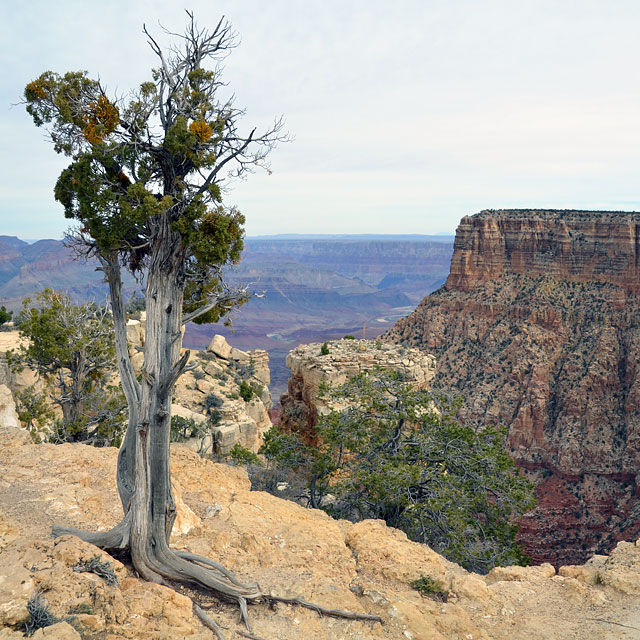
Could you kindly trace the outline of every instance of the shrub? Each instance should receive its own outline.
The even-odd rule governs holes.
[[[506,430],[492,426],[478,431],[457,421],[456,412],[460,402],[403,383],[398,374],[379,372],[357,375],[340,388],[329,392],[330,398],[348,408],[321,417],[316,429],[318,438],[313,446],[305,445],[295,434],[282,434],[273,429],[267,433],[260,451],[269,462],[305,476],[310,506],[324,509],[335,517],[358,521],[369,518],[382,519],[389,525],[403,530],[410,539],[427,544],[449,559],[474,572],[485,572],[497,565],[527,564],[528,559],[516,541],[517,526],[513,523],[534,505],[533,488],[514,465],[505,450]]]
[[[443,602],[447,601],[449,592],[440,581],[429,576],[421,575],[418,579],[411,582],[410,586],[424,596],[430,597],[431,599]]]
[[[355,336],[348,334],[342,337],[343,340],[355,340]]]
[[[255,392],[254,388],[250,383],[245,380],[242,380],[239,390],[239,395],[245,402],[249,402],[253,396]]]
[[[260,465],[261,463],[257,454],[237,443],[236,443],[230,451],[229,456],[235,464],[244,466],[249,465]]]
[[[331,352],[330,351],[327,340],[321,345],[320,355],[327,355]]]
[[[56,624],[59,620],[52,613],[42,594],[37,589],[30,597],[27,606],[28,618],[22,623],[22,629],[26,636],[31,636],[39,629]]]
[[[204,437],[208,430],[205,424],[200,424],[191,418],[186,418],[175,415],[171,417],[170,438],[170,442],[184,442],[191,438],[197,438]]]
[[[75,572],[90,572],[95,574],[102,578],[108,585],[115,586],[119,584],[118,580],[111,563],[105,561],[101,561],[99,556],[97,555],[86,561],[79,561],[74,565],[73,570]]]
[[[206,376],[205,372],[201,368],[197,368],[192,371],[195,380],[201,380],[205,378]]]
[[[11,311],[7,311],[6,307],[3,305],[4,306],[0,306],[0,325],[2,325],[8,322],[12,319],[13,312]]]
[[[211,414],[212,410],[221,407],[224,403],[223,399],[212,392],[205,397],[204,402],[205,409],[207,414]]]

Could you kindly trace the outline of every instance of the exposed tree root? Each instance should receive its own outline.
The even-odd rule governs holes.
[[[199,587],[212,594],[218,599],[238,605],[247,632],[236,631],[245,637],[255,640],[262,640],[253,634],[248,611],[248,603],[282,603],[299,606],[316,611],[319,615],[353,620],[383,623],[382,619],[377,615],[326,608],[298,597],[276,596],[264,593],[257,583],[244,584],[220,563],[200,555],[180,550],[172,550],[162,541],[152,549],[145,546],[133,549],[129,542],[129,515],[119,525],[106,532],[88,532],[77,529],[57,526],[52,529],[53,536],[72,535],[101,548],[111,550],[129,550],[134,567],[143,578],[152,582],[168,585],[167,580]],[[221,627],[203,609],[201,605],[193,601],[194,612],[201,622],[215,633],[218,640],[224,640],[225,637]]]
[[[248,638],[251,640],[263,640],[263,639],[248,632],[245,632],[240,630],[236,630],[235,633],[243,637]]]
[[[205,626],[212,630],[218,639],[219,640],[225,640],[225,637],[220,626],[205,612],[203,610],[199,605],[194,602],[193,607],[194,611],[196,615],[201,621]]]
[[[382,623],[382,619],[377,615],[346,611],[337,609],[329,609],[304,600],[298,597],[283,597],[279,596],[265,595],[264,600],[271,602],[280,602],[288,604],[298,605],[315,611],[321,616],[326,616],[347,619]]]
[[[129,548],[129,537],[131,516],[128,512],[121,522],[110,530],[102,532],[90,532],[70,527],[52,526],[52,535],[54,538],[64,535],[73,535],[104,550],[125,550]]]

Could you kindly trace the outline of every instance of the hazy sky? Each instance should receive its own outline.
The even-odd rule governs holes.
[[[200,23],[213,26],[224,13],[241,37],[241,44],[227,61],[225,76],[247,114],[246,129],[283,114],[294,141],[273,151],[272,174],[258,173],[235,185],[225,199],[246,213],[248,234],[295,233],[452,233],[462,216],[487,208],[526,207],[640,209],[640,3],[636,0],[477,0],[394,0],[192,0],[189,4]],[[182,5],[174,0],[46,1],[12,2],[1,0],[0,49],[2,54],[1,113],[0,233],[28,238],[59,237],[69,224],[51,193],[57,176],[68,161],[58,156],[18,103],[25,84],[45,70],[64,71],[85,69],[119,94],[145,80],[155,62],[141,31],[143,23],[160,36],[158,22],[178,32],[186,25]]]

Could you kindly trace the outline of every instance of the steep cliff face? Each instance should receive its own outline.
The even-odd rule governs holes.
[[[446,285],[447,290],[469,291],[482,282],[494,279],[504,273],[554,277],[570,282],[592,281],[613,284],[635,292],[640,291],[640,217],[637,213],[608,212],[518,210],[514,211],[490,211],[463,218],[457,230],[450,272]]]
[[[537,486],[538,508],[522,521],[521,540],[535,560],[562,563],[584,561],[591,553],[609,550],[617,540],[634,538],[640,531],[640,492],[636,477],[640,459],[640,299],[639,243],[640,214],[626,213],[559,211],[488,211],[462,220],[456,239],[450,275],[444,288],[424,299],[415,312],[399,322],[386,336],[393,341],[423,348],[437,356],[437,373],[432,386],[454,390],[467,398],[462,417],[478,423],[503,423],[509,425],[509,449],[516,462],[529,471]]]

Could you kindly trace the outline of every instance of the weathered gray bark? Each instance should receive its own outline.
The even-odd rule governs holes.
[[[116,258],[103,259],[103,266],[110,289],[116,336],[116,353],[124,391],[129,403],[129,426],[118,457],[118,487],[125,515],[122,521],[108,532],[92,533],[69,528],[54,527],[53,535],[72,534],[105,549],[129,549],[134,567],[143,578],[160,584],[168,580],[197,584],[213,591],[221,598],[238,604],[248,628],[247,602],[266,601],[282,601],[310,608],[322,614],[371,621],[381,621],[377,616],[326,609],[298,598],[288,599],[266,595],[256,583],[243,584],[219,563],[199,555],[169,549],[169,540],[176,513],[171,489],[169,447],[171,398],[173,386],[188,362],[189,352],[181,355],[182,304],[183,300],[185,258],[179,234],[172,231],[168,217],[163,216],[153,222],[156,226],[146,286],[147,316],[144,365],[140,382],[136,379],[129,357],[126,339],[126,324],[119,267]],[[218,626],[196,604],[195,613],[218,634],[222,634]]]

